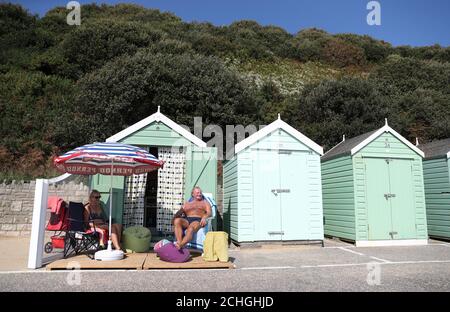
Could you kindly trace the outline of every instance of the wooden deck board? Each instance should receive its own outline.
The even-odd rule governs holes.
[[[134,253],[126,254],[124,260],[110,261],[98,261],[90,259],[87,255],[80,255],[64,259],[57,260],[45,266],[47,270],[55,270],[90,269],[133,269],[137,270],[166,269],[231,269],[235,268],[234,264],[230,262],[221,262],[217,261],[213,262],[208,262],[203,260],[200,254],[192,253],[192,258],[190,261],[183,263],[171,263],[160,260],[156,255],[156,253],[151,252],[149,253]]]
[[[74,266],[78,266],[75,268],[84,269],[131,269],[142,270],[145,260],[147,256],[147,253],[132,253],[130,254],[126,254],[124,260],[110,261],[99,261],[90,259],[87,255],[80,255],[72,257],[65,259],[58,260],[51,263],[46,266],[47,270],[68,270],[74,269]]]
[[[144,270],[159,269],[222,269],[234,269],[235,267],[233,263],[229,262],[221,262],[217,261],[213,262],[204,261],[200,254],[192,254],[192,258],[190,261],[182,263],[176,263],[166,262],[161,260],[157,257],[156,253],[149,253],[144,263],[143,268]]]

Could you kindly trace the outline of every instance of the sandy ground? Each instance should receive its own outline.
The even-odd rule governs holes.
[[[29,237],[8,237],[0,236],[0,271],[26,271],[27,269],[28,254],[29,248]]]

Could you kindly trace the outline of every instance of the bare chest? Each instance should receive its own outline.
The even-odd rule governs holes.
[[[194,201],[192,202],[186,203],[184,209],[186,213],[192,212],[195,211],[202,212],[206,212],[206,210],[205,203],[200,201]]]

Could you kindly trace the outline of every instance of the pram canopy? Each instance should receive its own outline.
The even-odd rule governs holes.
[[[66,231],[68,227],[68,218],[67,220],[68,215],[67,204],[62,198],[55,196],[49,196],[47,206],[50,211],[50,218],[46,226],[46,230],[51,231]]]

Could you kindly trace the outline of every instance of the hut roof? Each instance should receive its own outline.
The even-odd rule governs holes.
[[[418,146],[425,154],[425,158],[434,158],[438,157],[445,156],[450,159],[450,138],[445,139],[431,142],[426,144],[419,144]]]
[[[273,122],[240,142],[235,146],[235,152],[236,154],[243,150],[247,147],[255,143],[259,140],[266,136],[270,133],[278,129],[281,129],[285,131],[320,155],[323,155],[323,148],[307,137],[291,126],[285,122],[281,120],[280,116],[278,116],[278,119]]]
[[[343,155],[353,155],[363,148],[382,134],[386,132],[390,133],[397,138],[422,157],[424,157],[424,153],[410,142],[390,127],[388,125],[386,120],[386,125],[377,130],[371,131],[349,139],[344,140],[328,151],[322,156],[322,160],[327,160]]]
[[[158,105],[158,111],[150,116],[136,123],[112,136],[106,139],[106,142],[117,142],[126,137],[144,128],[154,122],[161,122],[191,142],[200,147],[207,147],[206,143],[196,136],[187,130],[164,115],[160,112],[160,108]]]

